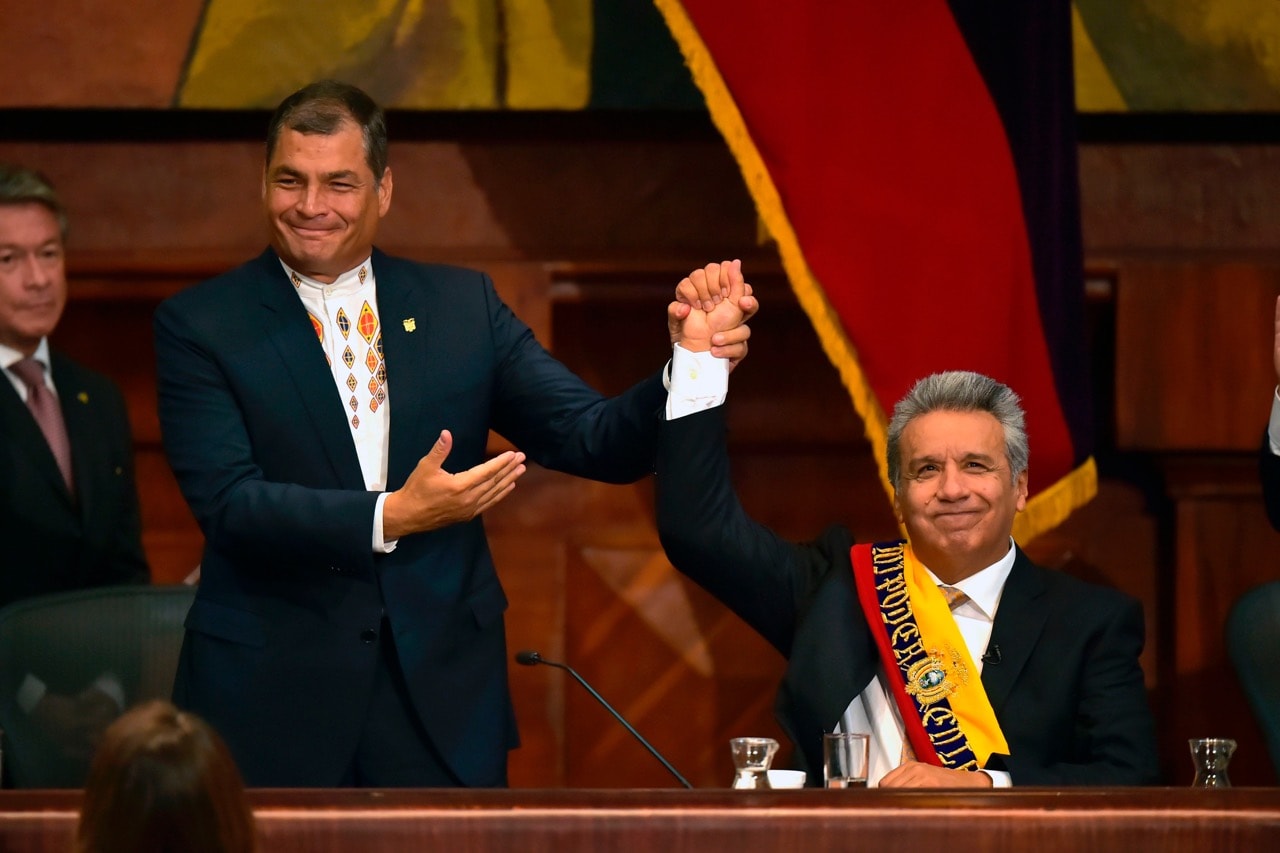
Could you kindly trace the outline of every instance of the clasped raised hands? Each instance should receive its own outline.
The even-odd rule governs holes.
[[[730,359],[730,370],[746,357],[750,330],[746,323],[758,311],[758,302],[752,294],[752,287],[743,280],[740,259],[708,264],[703,269],[695,270],[677,285],[676,298],[668,307],[668,322],[671,341],[691,351],[711,351],[713,356]]]

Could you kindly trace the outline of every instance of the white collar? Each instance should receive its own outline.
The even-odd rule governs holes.
[[[0,368],[9,369],[12,365],[26,357],[23,353],[0,343]],[[35,352],[31,357],[43,365],[47,376],[51,373],[51,358],[47,338],[42,338],[39,343]]]
[[[280,262],[287,275],[297,288],[305,287],[331,295],[344,296],[356,292],[372,281],[371,256],[351,269],[337,276],[332,283],[323,283],[309,277],[293,269],[282,260]]]

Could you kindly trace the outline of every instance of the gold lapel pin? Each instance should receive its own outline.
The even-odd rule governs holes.
[[[403,327],[405,331],[411,333],[416,330],[416,319],[411,317],[410,318],[406,318],[402,321]]]
[[[78,401],[82,404],[89,404],[89,395],[85,391],[80,391],[77,395]]]

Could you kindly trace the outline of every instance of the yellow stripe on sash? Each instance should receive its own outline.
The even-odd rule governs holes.
[[[1009,748],[981,682],[978,671],[952,615],[944,595],[908,545],[905,555],[905,576],[912,610],[920,632],[921,642],[930,656],[940,658],[952,673],[956,687],[946,698],[980,766],[985,766],[992,753],[1009,754]]]

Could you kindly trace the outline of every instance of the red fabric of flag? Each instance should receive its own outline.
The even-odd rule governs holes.
[[[1026,52],[1018,28],[1044,25],[1033,14],[992,19],[987,6],[935,0],[891,4],[874,0],[781,4],[758,0],[656,0],[682,49],[718,126],[738,159],[763,219],[777,240],[788,276],[850,392],[879,457],[883,457],[886,414],[915,381],[932,372],[961,369],[981,372],[1009,385],[1023,398],[1031,444],[1031,502],[1014,533],[1024,539],[1051,528],[1097,489],[1088,436],[1066,407],[1077,403],[1088,377],[1078,352],[1054,353],[1055,342],[1081,334],[1061,326],[1080,320],[1070,300],[1084,301],[1078,256],[1078,207],[1064,217],[1037,216],[1031,229],[1025,211],[1054,200],[1024,198],[1025,188],[1045,185],[1023,179],[1018,168],[1071,166],[1065,182],[1074,190],[1074,151],[1067,158],[1015,157],[1008,122],[1038,122],[1037,103],[1014,78]],[[1052,231],[1065,222],[1067,258],[1075,247],[1075,267],[1056,268],[1063,251]],[[1016,108],[997,103],[985,74],[1001,73],[999,95]],[[1053,246],[1038,266],[1033,255],[1047,235]],[[974,56],[975,49],[1003,51],[994,61]],[[1066,286],[1065,311],[1052,288]],[[1019,145],[1043,138],[1019,131]],[[1028,67],[1029,83],[1047,79]]]

